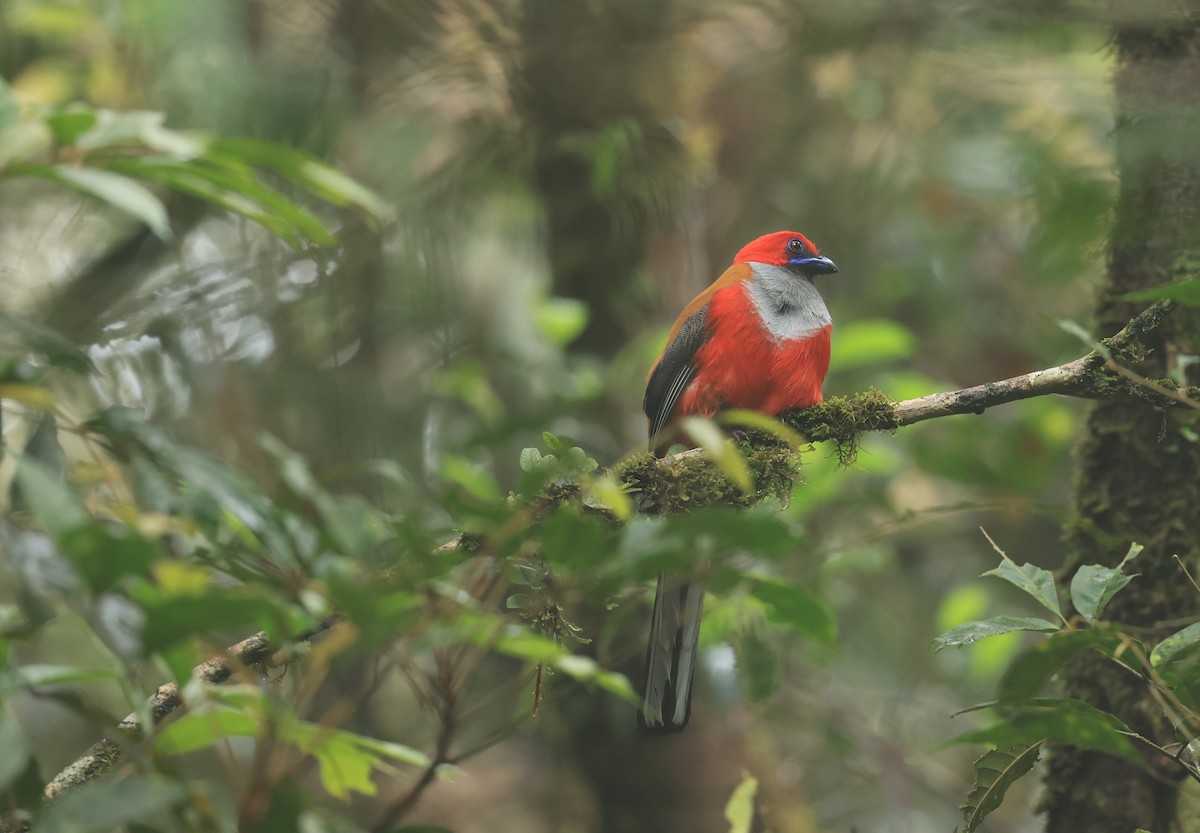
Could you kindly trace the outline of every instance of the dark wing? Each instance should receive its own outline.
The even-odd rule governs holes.
[[[709,306],[706,304],[687,318],[663,353],[649,378],[643,401],[643,410],[649,420],[650,449],[656,448],[659,435],[670,420],[682,394],[695,377],[697,369],[693,363],[695,353],[708,339],[711,333],[705,328]]]

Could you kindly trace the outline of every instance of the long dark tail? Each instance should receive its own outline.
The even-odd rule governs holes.
[[[704,596],[703,585],[696,583],[684,583],[664,575],[659,577],[646,656],[645,695],[638,715],[639,729],[650,734],[667,734],[681,731],[689,720],[692,682],[698,655],[698,641]]]

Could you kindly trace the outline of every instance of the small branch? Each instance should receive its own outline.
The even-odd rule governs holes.
[[[374,833],[392,829],[399,820],[412,810],[425,792],[435,781],[441,768],[453,760],[450,752],[452,743],[460,723],[457,711],[459,700],[458,668],[455,661],[446,654],[439,660],[437,675],[433,682],[437,700],[436,709],[439,726],[434,753],[420,778],[402,795],[381,812],[369,828]]]
[[[1097,372],[1105,368],[1170,400],[1193,407],[1200,407],[1181,391],[1169,389],[1141,377],[1118,364],[1111,356],[1122,351],[1159,325],[1164,317],[1177,306],[1177,301],[1165,300],[1156,303],[1131,320],[1129,324],[1113,337],[1102,342],[1106,355],[1094,351],[1069,363],[996,382],[987,383],[960,390],[937,393],[896,403],[897,426],[902,426],[942,416],[971,413],[982,413],[985,409],[1009,402],[1050,394],[1057,394],[1085,398],[1135,398],[1127,391],[1114,390],[1110,385],[1097,385]]]
[[[304,636],[303,640],[286,649],[276,649],[262,631],[230,647],[220,655],[210,659],[193,669],[193,678],[218,685],[231,678],[236,671],[247,668],[271,669],[286,665],[335,624],[336,619],[329,619]],[[53,801],[64,790],[91,780],[111,770],[122,756],[121,744],[107,735],[96,743],[82,756],[62,770],[44,789],[46,801]],[[161,685],[147,702],[147,709],[153,725],[157,725],[183,703],[177,682]],[[117,729],[126,739],[139,740],[144,736],[138,713],[132,713],[118,724]]]
[[[1014,401],[1049,394],[1080,396],[1087,395],[1084,385],[1086,378],[1085,372],[1093,361],[1091,355],[1063,365],[996,382],[991,382],[959,390],[932,394],[896,403],[895,409],[897,425],[904,426],[939,417],[970,413],[979,414],[988,408]]]

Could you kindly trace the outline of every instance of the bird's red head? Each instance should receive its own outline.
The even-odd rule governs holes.
[[[780,231],[760,237],[743,247],[735,257],[734,263],[761,263],[789,268],[809,276],[836,273],[839,269],[830,259],[821,255],[819,250],[805,235],[792,231]]]

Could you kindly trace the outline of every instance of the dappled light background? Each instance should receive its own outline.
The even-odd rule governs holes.
[[[680,0],[208,0],[0,0],[0,73],[26,102],[164,111],[169,127],[286,142],[336,164],[387,198],[395,217],[381,229],[317,205],[342,238],[336,251],[291,248],[255,224],[166,194],[175,236],[163,242],[129,217],[34,179],[0,187],[0,308],[43,320],[82,345],[102,373],[68,392],[78,411],[123,404],[271,486],[281,475],[259,440],[266,432],[302,454],[331,487],[427,514],[447,538],[454,531],[439,494],[503,494],[517,485],[519,453],[552,431],[606,465],[643,446],[642,385],[676,312],[757,235],[784,228],[803,230],[842,268],[822,284],[835,322],[827,396],[878,388],[897,400],[1055,365],[1087,351],[1056,319],[1085,321],[1103,265],[1102,244],[1114,196],[1106,30],[1071,4],[908,3]],[[764,820],[772,831],[950,831],[971,781],[971,750],[936,747],[978,720],[956,712],[989,698],[1001,668],[1023,642],[1015,635],[933,655],[928,642],[947,627],[987,615],[1033,612],[999,581],[975,578],[996,561],[980,525],[1014,558],[1056,568],[1079,404],[1049,397],[870,437],[846,469],[821,446],[804,454],[804,479],[784,511],[796,539],[795,554],[769,568],[801,580],[835,608],[840,634],[832,649],[747,619],[738,595],[709,597],[698,699],[687,733],[661,743],[636,737],[632,707],[607,694],[552,679],[541,711],[429,791],[413,819],[459,831],[728,830],[722,808],[746,770],[757,776]],[[648,588],[631,588],[608,605],[563,587],[564,603],[592,641],[580,649],[637,679],[649,609]],[[42,767],[52,773],[95,739],[95,726],[59,707],[40,703]],[[354,721],[385,738],[421,725],[419,706],[386,683]],[[44,661],[79,660],[91,650],[64,624],[36,644]],[[990,831],[1037,830],[1027,792],[988,820]],[[531,702],[527,691],[474,734],[477,743]]]

